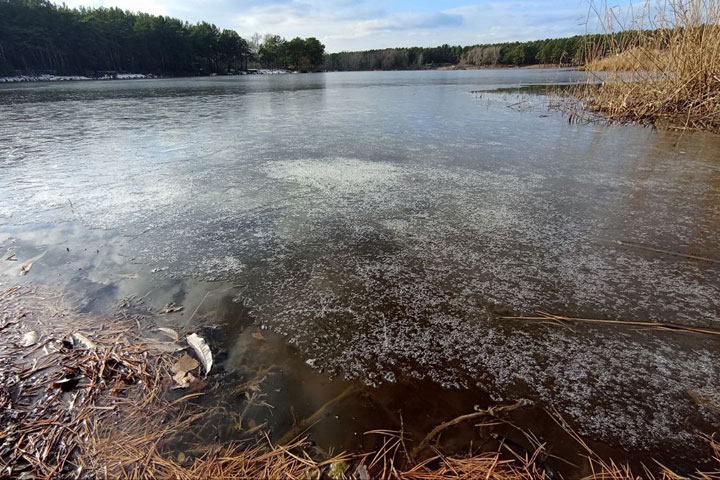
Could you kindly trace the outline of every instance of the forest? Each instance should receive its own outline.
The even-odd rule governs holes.
[[[222,29],[206,22],[191,24],[175,18],[130,12],[115,8],[86,8],[72,9],[62,5],[55,5],[45,0],[0,0],[0,74],[39,73],[98,76],[113,72],[147,73],[165,76],[223,74],[246,70],[252,61],[268,67],[298,70],[316,70],[322,68],[325,47],[315,38],[285,40],[279,36],[269,35],[262,39],[257,34],[247,41],[234,30]]]
[[[601,57],[605,52],[592,51],[592,45],[607,45],[601,36],[589,35],[555,39],[466,46],[451,46],[396,48],[326,54],[324,45],[314,37],[287,40],[277,35],[252,35],[248,41],[233,30],[223,29],[206,22],[192,24],[175,18],[126,11],[116,8],[70,8],[43,0],[0,0],[0,75],[39,73],[66,75],[104,76],[113,72],[127,72],[169,76],[223,74],[234,73],[258,67],[304,71],[400,70],[434,68],[449,66],[468,68],[488,66],[515,66],[545,64],[582,65],[588,57]]]
[[[523,42],[513,42],[464,46],[445,45],[429,48],[416,47],[408,48],[392,48],[376,50],[333,53],[326,56],[325,66],[326,70],[352,71],[357,70],[393,70],[433,68],[444,66],[472,67],[491,66],[517,66],[547,64],[575,66],[583,64],[588,56],[595,57],[605,52],[593,51],[592,45],[603,45],[602,35],[583,35],[566,38],[548,39]]]

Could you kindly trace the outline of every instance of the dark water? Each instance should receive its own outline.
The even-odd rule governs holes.
[[[320,443],[361,448],[367,428],[401,425],[419,437],[440,421],[491,404],[527,399],[534,404],[516,417],[541,434],[557,435],[548,422],[539,420],[545,407],[557,408],[584,436],[613,451],[643,452],[698,461],[699,433],[718,429],[720,390],[719,344],[715,337],[603,325],[562,327],[501,320],[500,315],[549,311],[561,315],[664,322],[720,329],[720,139],[714,136],[599,125],[569,125],[561,114],[544,109],[546,98],[519,93],[470,93],[533,84],[565,83],[582,77],[580,72],[549,70],[502,70],[466,72],[372,72],[228,78],[13,85],[0,85],[0,243],[22,260],[44,253],[27,277],[18,278],[9,264],[2,285],[21,281],[60,284],[82,295],[84,309],[102,312],[116,299],[136,295],[160,307],[169,301],[186,306],[183,315],[168,316],[168,324],[186,325],[190,318],[221,327],[216,342],[223,351],[222,368],[248,377],[267,369],[266,391],[275,409],[269,423],[278,436],[350,387],[311,431]]]

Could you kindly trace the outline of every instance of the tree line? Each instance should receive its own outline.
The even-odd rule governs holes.
[[[273,68],[293,68],[294,70],[307,71],[318,70],[324,65],[324,46],[320,41],[313,37],[302,39],[298,37],[288,41],[277,35],[266,35],[263,42],[259,45],[257,58],[260,64],[266,67]]]
[[[56,5],[46,0],[0,0],[0,74],[29,73],[42,73],[94,75],[110,72],[150,73],[160,75],[221,74],[247,69],[251,61],[267,67],[306,70],[320,69],[324,60],[324,46],[315,38],[286,40],[271,34],[263,40],[256,34],[248,41],[233,30],[223,29],[206,22],[191,24],[175,18],[126,11],[116,8],[69,8],[64,5]]]
[[[589,46],[599,42],[595,35],[539,40],[524,42],[512,42],[463,46],[444,45],[430,48],[415,47],[409,48],[394,48],[364,51],[343,52],[326,55],[325,69],[330,70],[383,70],[431,68],[441,66],[467,66],[471,67],[484,66],[555,64],[562,65],[579,65],[584,63],[589,51]]]
[[[643,35],[659,35],[661,31],[652,32],[636,30],[631,30],[610,34],[591,34],[522,42],[511,42],[462,46],[445,45],[427,48],[420,47],[379,49],[375,50],[344,52],[329,54],[325,56],[325,69],[335,71],[424,69],[444,66],[471,67],[494,66],[520,66],[549,64],[571,66],[583,65],[588,61],[603,57],[615,52],[611,51],[610,45],[621,44],[628,48],[638,44]]]

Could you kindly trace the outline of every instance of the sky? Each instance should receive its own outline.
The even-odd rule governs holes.
[[[170,16],[191,22],[207,21],[220,27],[233,29],[248,40],[253,33],[281,35],[286,38],[315,36],[326,45],[326,52],[394,47],[456,45],[528,40],[568,36],[585,33],[590,0],[303,0],[205,0],[201,2],[188,0],[64,0],[68,6],[103,6]]]

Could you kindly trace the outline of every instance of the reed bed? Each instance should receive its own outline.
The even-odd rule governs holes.
[[[377,430],[366,433],[377,437],[376,450],[351,455],[325,453],[300,436],[278,444],[258,428],[243,429],[244,422],[221,401],[196,402],[213,388],[173,392],[173,368],[181,354],[177,341],[161,341],[147,336],[158,329],[153,315],[130,314],[122,307],[110,317],[77,314],[67,307],[62,296],[32,288],[14,287],[0,293],[0,479],[118,479],[197,480],[216,479],[277,480],[344,479],[367,480],[559,480],[560,476],[547,465],[552,459],[545,446],[527,432],[527,448],[496,434],[496,450],[469,450],[465,455],[445,456],[431,441],[441,432],[461,423],[488,419],[479,428],[497,424],[508,411],[523,407],[522,403],[485,409],[442,422],[420,442],[409,442],[402,431]],[[687,479],[720,480],[720,472],[700,472],[684,477],[656,464],[637,475],[628,467],[600,459],[556,413],[552,415],[587,453],[587,480]],[[225,442],[214,439],[208,426],[232,421],[238,430],[236,440]],[[246,411],[253,402],[263,405],[258,381],[251,380],[230,391],[246,394]],[[709,440],[720,468],[720,443]]]
[[[588,120],[594,118],[594,114],[611,122],[632,123],[682,130],[701,130],[720,133],[720,0],[662,0],[643,3],[639,10],[623,11],[594,3],[592,7],[606,35],[591,38],[601,40],[586,47],[587,62],[585,69],[589,71],[589,82],[574,90],[574,97],[580,100],[580,104],[570,110],[571,120]]]

